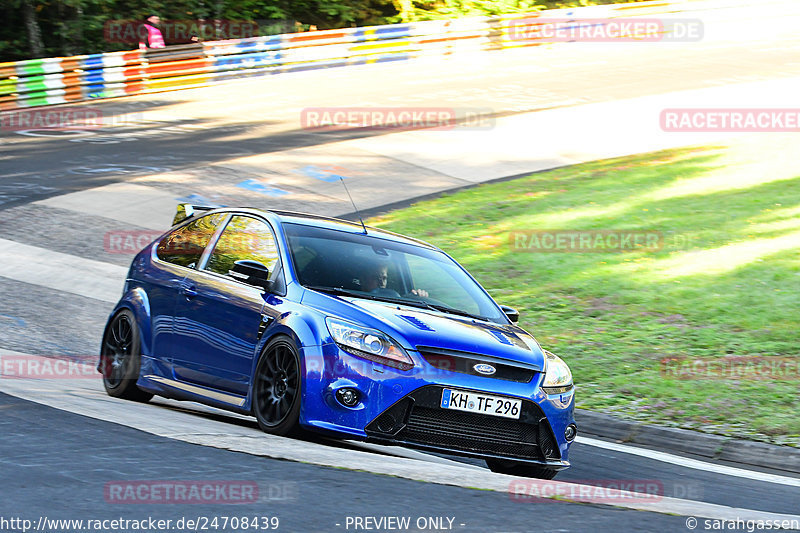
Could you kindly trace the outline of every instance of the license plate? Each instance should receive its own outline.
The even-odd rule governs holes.
[[[494,416],[516,419],[520,418],[522,400],[477,393],[448,389],[444,389],[440,406],[445,409],[451,409],[484,414]]]

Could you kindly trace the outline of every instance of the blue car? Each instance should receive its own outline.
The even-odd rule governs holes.
[[[483,459],[494,472],[550,479],[569,465],[568,450],[578,431],[574,419],[574,387],[570,369],[559,357],[542,349],[533,337],[517,325],[518,312],[497,304],[466,270],[440,249],[424,242],[361,224],[306,214],[251,209],[211,208],[180,204],[172,228],[136,255],[127,276],[122,297],[110,316],[103,337],[99,367],[108,395],[145,402],[154,395],[197,402],[253,416],[265,432],[289,437],[317,431],[333,437],[396,445]]]

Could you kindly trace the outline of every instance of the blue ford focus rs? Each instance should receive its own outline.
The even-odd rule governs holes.
[[[122,297],[110,317],[104,333],[99,366],[106,390],[111,396],[146,402],[154,395],[198,402],[256,417],[259,426],[268,433],[291,436],[314,430],[334,437],[398,445],[483,459],[493,471],[548,479],[569,465],[568,450],[576,434],[573,379],[567,364],[542,348],[532,336],[516,325],[518,314],[513,309],[498,305],[460,265],[438,248],[408,237],[341,220],[303,214],[249,209],[213,209],[181,204],[171,229],[136,255],[127,276]]]

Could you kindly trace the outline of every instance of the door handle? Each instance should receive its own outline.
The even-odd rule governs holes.
[[[187,300],[191,300],[192,298],[196,297],[198,293],[195,287],[193,286],[183,286],[181,290],[181,291]]]

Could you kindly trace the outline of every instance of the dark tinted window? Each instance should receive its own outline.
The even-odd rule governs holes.
[[[358,297],[391,301],[406,300],[411,304],[423,303],[459,311],[507,325],[508,320],[498,307],[474,280],[456,263],[442,252],[421,246],[398,242],[374,236],[284,222],[283,227],[288,238],[289,250],[301,285],[319,290],[341,289]]]
[[[227,225],[210,256],[205,269],[217,273],[226,275],[233,267],[235,261],[242,260],[253,260],[265,265],[272,273],[278,260],[278,253],[273,235],[268,225],[262,221],[247,216],[234,216]]]
[[[162,240],[157,249],[157,255],[160,260],[186,267],[195,268],[207,244],[219,225],[225,219],[226,213],[218,213],[202,217],[174,231]]]

